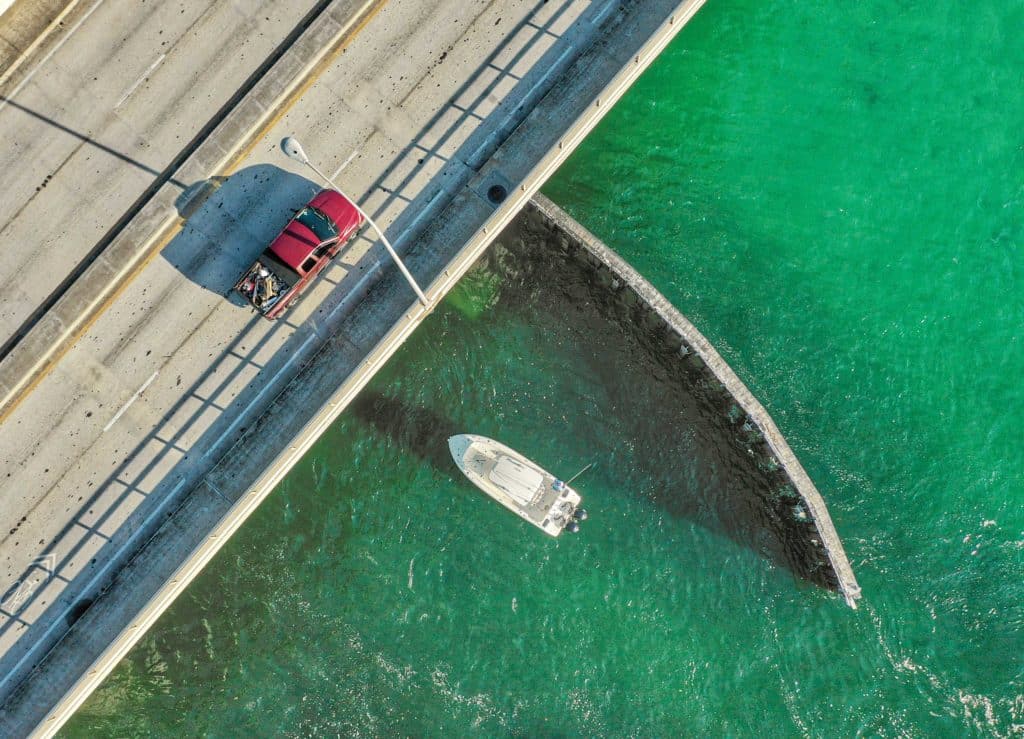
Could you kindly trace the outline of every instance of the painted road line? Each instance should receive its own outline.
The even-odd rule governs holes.
[[[354,159],[359,153],[357,149],[351,153],[346,159],[337,169],[332,175],[331,178],[332,180],[338,177],[338,176]]]
[[[610,14],[613,9],[618,6],[620,0],[609,0],[605,7],[600,10],[595,17],[591,19],[591,23],[595,26],[599,26],[604,23],[604,22]]]
[[[150,523],[164,512],[169,503],[174,500],[186,482],[183,477],[175,486],[118,549],[115,555],[109,559],[94,575],[80,592],[88,596],[121,558],[131,547],[137,544],[137,539],[141,538],[142,532],[146,531]],[[4,677],[0,678],[0,690],[18,672],[24,663],[32,657],[36,647],[48,643],[55,629],[59,627],[67,629],[67,618],[70,613],[78,604],[78,598],[72,603],[67,606],[60,615],[55,618],[45,632]]]
[[[94,4],[85,14],[67,33],[36,65],[16,87],[0,103],[0,110],[6,107],[8,100],[13,99],[45,64],[73,35],[98,8],[103,4],[104,0],[97,0]],[[6,81],[6,77],[20,62],[23,57],[19,57],[5,75],[3,81]],[[52,23],[36,43],[46,36],[53,25]],[[26,54],[34,49],[35,43],[26,50]],[[53,22],[58,24],[63,21],[61,16]]]
[[[317,338],[313,332],[292,355],[287,361],[270,379],[265,382],[264,386],[256,396],[234,420],[229,426],[209,447],[202,457],[204,460],[216,450],[224,439],[234,432],[237,427],[248,415],[251,410],[263,397],[266,392],[272,387],[277,380],[301,354],[311,342]]]
[[[151,74],[166,58],[166,53],[159,56],[150,66],[128,89],[117,102],[114,106],[115,110],[120,107]]]
[[[103,432],[108,431],[120,418],[128,409],[141,395],[150,384],[155,380],[160,371],[155,371],[135,393],[121,408],[103,429]]]
[[[73,323],[64,329],[58,342],[54,343],[14,385],[12,390],[0,402],[0,424],[4,421],[45,378],[80,337],[84,335],[114,301],[158,254],[180,231],[186,221],[175,212],[153,231],[151,236],[140,250],[142,254],[141,260],[130,265],[113,281],[114,287],[110,294],[102,294],[90,304],[87,317],[80,323]],[[281,120],[295,103],[383,8],[387,0],[367,0],[351,17],[351,21],[340,28],[332,42],[317,60],[307,65],[269,107],[260,106],[273,113],[253,126],[229,147],[234,153],[228,153],[209,176],[231,176],[264,136]],[[210,194],[206,193],[201,201],[191,201],[191,207],[199,207]],[[104,1],[98,0],[97,6]]]
[[[245,160],[263,137],[286,115],[291,108],[319,78],[322,74],[348,46],[350,42],[367,26],[386,4],[387,0],[368,0],[350,16],[350,20],[338,30],[335,40],[328,44],[324,54],[304,67],[296,77],[300,81],[280,95],[268,106],[264,106],[264,111],[273,112],[271,116],[253,127],[241,137],[241,140],[250,139],[248,144],[240,148],[233,159],[227,158],[230,163],[223,167],[223,173],[230,176],[241,162]]]

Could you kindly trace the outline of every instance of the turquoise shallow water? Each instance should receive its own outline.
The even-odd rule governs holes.
[[[1021,448],[1024,196],[1024,5],[1006,2],[809,4],[711,1],[545,189],[549,195],[636,266],[709,336],[774,417],[827,501],[865,594],[856,613],[716,530],[704,517],[677,515],[658,495],[701,496],[704,485],[685,470],[716,464],[700,450],[697,418],[669,427],[658,409],[687,405],[584,307],[561,311],[551,298],[481,272],[460,288],[389,364],[360,405],[344,416],[67,726],[67,735],[211,734],[748,735],[1008,736],[1024,732],[1024,465]],[[592,516],[579,537],[554,541],[528,530],[469,488],[438,452],[437,438],[453,428],[497,436],[560,473],[599,461],[581,483]]]

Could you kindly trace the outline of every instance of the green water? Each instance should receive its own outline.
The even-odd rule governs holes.
[[[718,470],[692,413],[668,429],[663,410],[687,404],[585,306],[559,307],[557,298],[479,273],[445,303],[126,659],[67,727],[67,735],[531,735],[1006,736],[1024,733],[1024,465],[1021,454],[1024,190],[1024,4],[1007,2],[765,3],[711,0],[553,180],[545,192],[635,265],[706,333],[772,414],[827,501],[865,595],[856,612],[694,516],[679,515],[658,500],[701,495],[704,485],[689,469]],[[436,440],[452,428],[497,436],[561,473],[598,461],[580,484],[592,516],[578,537],[550,540],[474,492],[443,459]]]

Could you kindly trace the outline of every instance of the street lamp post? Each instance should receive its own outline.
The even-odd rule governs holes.
[[[365,211],[351,198],[345,195],[365,220],[378,234],[388,252],[424,307],[429,307],[429,302],[413,277],[404,264],[383,232]],[[333,188],[344,195],[342,189],[315,166],[311,162],[299,143],[294,137],[286,137],[281,144],[282,149],[287,156],[307,166],[311,169]]]

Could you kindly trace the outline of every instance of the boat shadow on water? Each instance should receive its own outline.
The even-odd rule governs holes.
[[[451,419],[423,406],[413,405],[397,397],[387,396],[368,388],[363,390],[348,408],[357,418],[370,425],[402,447],[407,449],[439,471],[449,475],[457,471],[448,447],[448,438],[462,432]]]

